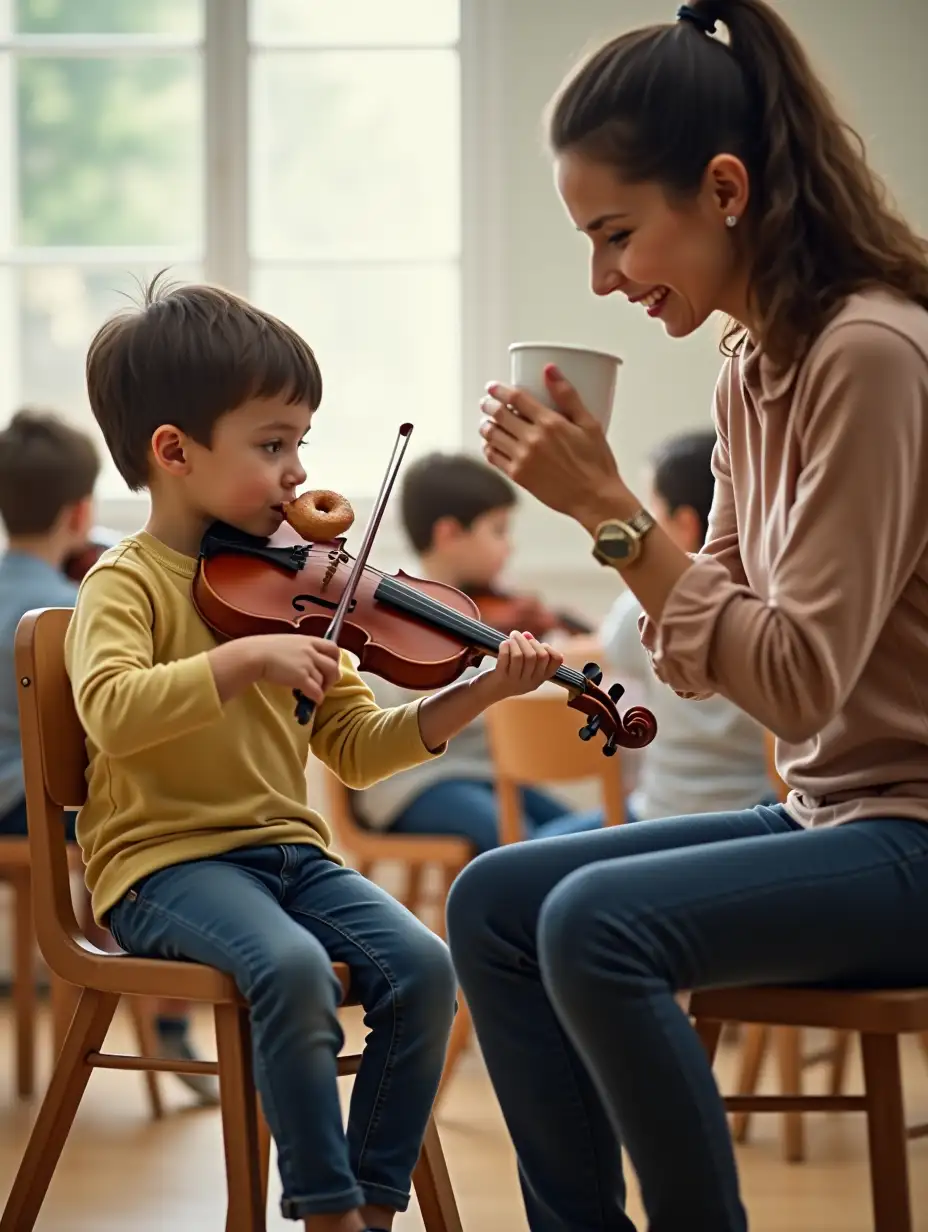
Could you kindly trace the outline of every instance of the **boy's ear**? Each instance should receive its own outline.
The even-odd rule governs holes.
[[[451,516],[445,516],[437,520],[433,527],[432,534],[432,550],[442,550],[458,540],[465,531],[458,519]]]
[[[151,444],[155,465],[175,476],[187,475],[190,470],[190,464],[188,443],[189,437],[174,425],[163,424],[156,429],[151,438]]]

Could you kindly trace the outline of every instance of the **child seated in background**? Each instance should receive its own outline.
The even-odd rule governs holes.
[[[745,809],[774,798],[766,766],[764,730],[750,717],[721,695],[702,701],[684,700],[656,678],[639,636],[638,621],[642,609],[634,594],[627,589],[616,601],[600,627],[603,656],[619,679],[639,681],[647,691],[643,701],[657,718],[658,734],[654,742],[638,755],[642,760],[638,786],[626,802],[626,821]],[[704,543],[714,488],[711,460],[715,442],[714,431],[687,433],[667,440],[652,457],[648,506],[660,526],[685,552],[696,553]]]
[[[27,610],[48,607],[74,607],[78,587],[63,574],[63,562],[86,545],[93,519],[93,492],[99,469],[98,453],[89,437],[46,412],[22,409],[0,433],[0,514],[9,543],[0,560],[0,836],[26,836],[27,824],[13,643],[18,623]],[[189,1041],[187,1018],[176,1013],[180,1002],[166,1002],[156,1021],[160,1053],[175,1059],[196,1059]],[[216,1079],[208,1075],[177,1075],[205,1102],[215,1102],[218,1094]],[[102,928],[89,939],[102,948],[113,949],[109,933]],[[75,841],[75,813],[68,814],[66,831],[69,841]]]
[[[463,454],[430,454],[408,467],[401,488],[401,515],[405,534],[417,556],[415,574],[468,592],[493,590],[511,553],[511,519],[516,500],[515,491],[506,478],[480,460]],[[460,836],[471,841],[480,853],[499,844],[499,816],[493,780],[493,765],[484,723],[479,719],[453,739],[443,759],[409,769],[352,796],[357,817],[367,828],[407,834]],[[600,828],[603,822],[602,810],[573,813],[559,799],[531,787],[522,791],[522,812],[526,838],[539,838]],[[368,681],[380,705],[397,705],[417,695],[373,677]],[[484,669],[470,668],[464,678]]]

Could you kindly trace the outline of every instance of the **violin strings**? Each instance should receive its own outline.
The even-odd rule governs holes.
[[[474,620],[405,584],[376,571],[380,575],[381,582],[377,589],[386,600],[392,598],[400,606],[412,614],[417,614],[450,631],[471,640],[476,639],[479,646],[497,649],[507,638],[497,630],[479,621]],[[587,678],[580,671],[562,666],[555,674],[554,680],[576,689],[585,690],[588,684]]]

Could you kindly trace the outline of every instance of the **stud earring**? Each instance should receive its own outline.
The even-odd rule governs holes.
[[[725,223],[728,228],[734,228],[738,223],[738,217],[734,215],[730,215],[725,218]]]

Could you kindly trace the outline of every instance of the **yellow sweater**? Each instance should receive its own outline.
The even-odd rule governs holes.
[[[383,711],[344,654],[339,679],[307,727],[295,721],[292,690],[262,682],[222,705],[206,654],[218,643],[192,606],[191,588],[197,561],[170,549],[144,531],[106,552],[82,583],[67,638],[66,663],[89,753],[88,797],[76,824],[96,919],[100,921],[135,882],[162,867],[253,845],[311,843],[323,848],[335,862],[328,825],[307,801],[305,769],[310,750],[348,785],[358,789],[434,756],[421,741],[416,703]]]

